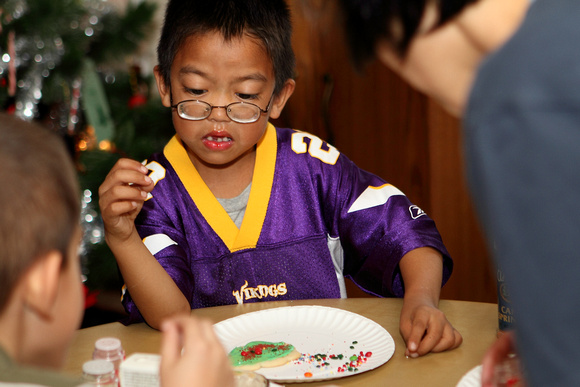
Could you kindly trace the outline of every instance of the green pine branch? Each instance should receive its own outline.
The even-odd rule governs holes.
[[[114,67],[115,62],[123,61],[127,56],[135,53],[144,37],[150,29],[156,5],[145,1],[137,5],[129,5],[122,16],[112,11],[103,15],[93,29],[93,35],[87,36],[83,28],[87,23],[90,13],[81,0],[6,0],[1,7],[3,12],[0,21],[3,30],[0,36],[0,52],[6,52],[8,31],[13,31],[17,39],[25,37],[21,55],[27,58],[17,70],[17,78],[21,79],[35,63],[32,59],[36,55],[48,52],[61,42],[65,52],[44,82],[42,102],[48,104],[65,100],[66,90],[62,89],[63,82],[70,83],[80,75],[84,58],[90,58],[98,65]],[[11,17],[20,8],[22,13],[16,18]],[[6,97],[1,92],[0,97]]]

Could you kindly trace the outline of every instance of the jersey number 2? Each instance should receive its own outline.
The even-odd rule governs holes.
[[[295,153],[300,154],[308,152],[313,157],[318,159],[327,164],[334,165],[338,159],[340,153],[336,148],[329,144],[326,144],[329,150],[322,149],[323,141],[318,137],[308,133],[302,132],[295,132],[292,136],[291,145],[292,149]],[[311,140],[309,145],[303,140],[307,138]]]

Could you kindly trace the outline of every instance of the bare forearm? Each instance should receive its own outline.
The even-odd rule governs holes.
[[[439,301],[442,280],[443,264],[443,260],[441,254],[437,251],[429,247],[423,247],[411,251],[404,256],[399,264],[405,288],[405,299],[412,298],[418,298],[437,306]]]
[[[462,340],[461,334],[456,330],[438,308],[442,278],[443,258],[435,249],[426,247],[414,250],[406,254],[402,259],[399,264],[405,287],[404,301],[400,321],[400,331],[407,345],[406,356],[413,357],[418,357],[430,352],[440,352],[455,348],[461,344]]]
[[[126,241],[118,241],[113,238],[107,238],[107,242],[114,254],[128,290],[133,300],[148,324],[154,328],[159,329],[162,320],[167,317],[176,314],[190,311],[190,304],[172,279],[144,245],[138,234],[134,232]]]

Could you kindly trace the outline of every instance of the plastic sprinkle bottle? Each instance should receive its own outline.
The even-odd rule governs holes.
[[[121,345],[121,342],[118,338],[110,337],[99,338],[95,343],[95,346],[93,354],[93,360],[105,360],[113,364],[116,377],[118,378],[120,365],[123,360],[125,360],[125,352]]]
[[[84,363],[82,368],[83,370],[83,381],[86,383],[82,386],[114,387],[117,387],[119,382],[116,375],[113,363],[105,360],[91,360]]]

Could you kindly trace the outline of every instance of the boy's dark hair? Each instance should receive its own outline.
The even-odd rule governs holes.
[[[170,69],[177,52],[189,36],[205,34],[216,31],[222,34],[226,41],[242,36],[246,34],[260,41],[271,59],[275,76],[275,94],[279,93],[286,80],[294,77],[295,59],[291,44],[292,27],[289,9],[284,0],[170,0],[166,9],[165,18],[157,50],[160,73],[166,85],[170,85]]]
[[[420,25],[426,7],[432,0],[340,0],[346,31],[353,59],[356,65],[360,66],[370,59],[374,57],[376,44],[379,40],[384,39],[391,44],[399,56],[404,57],[412,40]],[[455,16],[466,6],[478,0],[441,0],[433,2],[439,15],[439,19],[435,26],[440,26]]]
[[[0,247],[0,314],[5,307],[15,286],[25,271],[42,255],[55,250],[63,253],[63,263],[68,263],[70,243],[79,224],[80,208],[79,188],[75,170],[61,138],[48,130],[10,115],[0,113]]]

